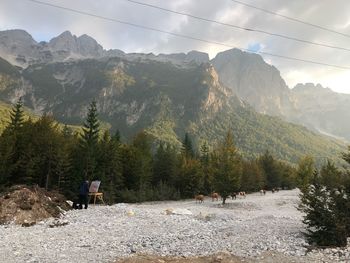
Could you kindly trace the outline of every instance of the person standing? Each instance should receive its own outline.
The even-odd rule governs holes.
[[[84,203],[85,207],[83,208],[87,209],[88,207],[88,202],[89,186],[89,182],[90,181],[86,180],[81,185],[79,189],[79,209],[82,209]]]

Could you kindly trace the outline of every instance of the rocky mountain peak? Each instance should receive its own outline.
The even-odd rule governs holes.
[[[292,109],[294,105],[291,97],[290,96],[290,91],[285,82],[282,78],[279,71],[274,67],[265,62],[260,55],[248,53],[237,49],[233,49],[218,53],[216,57],[211,61],[218,73],[220,81],[226,86],[234,91],[237,96],[250,104],[259,112],[268,114],[281,116]]]
[[[197,63],[198,64],[204,63],[208,63],[209,61],[209,57],[207,53],[196,51],[194,50],[187,53],[187,60],[189,61],[193,61]]]
[[[5,41],[8,42],[13,42],[17,44],[21,43],[22,45],[25,44],[36,44],[36,42],[29,33],[24,30],[18,29],[13,29],[15,30],[10,30],[0,31],[0,42],[4,43]]]
[[[53,50],[61,50],[75,52],[75,54],[78,50],[77,45],[77,40],[76,36],[73,36],[70,31],[65,31],[58,36],[54,38],[52,38],[49,42],[49,47]]]
[[[98,57],[102,56],[103,52],[103,47],[93,38],[85,34],[77,38],[78,48],[80,53],[85,56]]]

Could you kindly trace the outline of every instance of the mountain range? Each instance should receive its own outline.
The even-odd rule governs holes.
[[[344,120],[349,114],[348,108],[349,95],[335,93],[318,85],[308,84],[300,84],[290,90],[276,68],[266,63],[259,55],[247,53],[237,49],[228,50],[220,53],[210,61],[208,54],[196,51],[173,54],[127,54],[119,50],[105,50],[92,38],[86,35],[76,37],[67,31],[47,42],[37,42],[24,30],[10,30],[0,32],[0,100],[13,103],[20,97],[24,98],[25,105],[38,114],[52,113],[57,120],[70,124],[80,124],[86,113],[87,106],[93,98],[97,101],[100,117],[103,122],[108,123],[113,130],[119,129],[121,133],[130,136],[143,129],[156,139],[179,145],[185,132],[189,132],[199,145],[204,141],[214,144],[228,129],[232,129],[238,146],[245,157],[255,157],[268,149],[279,158],[294,163],[305,154],[313,154],[320,160],[326,158],[337,159],[344,148],[344,143],[328,136],[350,139],[350,126]]]

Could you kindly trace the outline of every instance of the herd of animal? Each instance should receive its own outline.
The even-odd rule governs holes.
[[[235,192],[228,196],[228,198],[230,198],[233,200],[237,198],[246,198],[246,192],[242,191],[240,192]],[[213,192],[210,196],[212,200],[212,202],[217,201],[222,198],[217,192]],[[200,203],[204,202],[205,196],[201,194],[197,195],[195,195],[195,199],[196,203]],[[265,189],[261,189],[260,191],[260,195],[266,195],[266,191]],[[274,193],[279,191],[279,188],[274,188],[273,190],[272,188],[272,193]]]
[[[235,199],[238,197],[239,198],[245,198],[246,196],[246,192],[242,191],[243,192],[238,192],[232,193],[232,194],[228,196],[228,198]],[[212,202],[220,200],[219,199],[219,198],[222,199],[220,195],[218,193],[214,192],[211,195]],[[200,203],[204,202],[204,200],[205,196],[201,194],[197,195],[195,195],[195,200]]]

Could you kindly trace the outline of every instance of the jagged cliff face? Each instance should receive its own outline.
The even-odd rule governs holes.
[[[242,99],[246,101],[251,105],[259,112],[275,116],[285,116],[290,114],[295,108],[294,102],[289,89],[284,81],[281,77],[279,71],[274,67],[266,63],[259,55],[247,53],[237,49],[234,49],[218,53],[212,62],[219,75],[220,81],[230,88]]]

